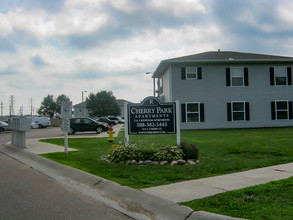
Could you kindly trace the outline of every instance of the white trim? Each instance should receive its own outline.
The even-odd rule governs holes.
[[[187,66],[189,67],[185,67],[185,76],[186,80],[197,80],[198,78],[198,67],[194,66]],[[195,78],[188,78],[187,75],[188,75],[187,68],[195,68]]]
[[[275,117],[276,119],[274,120],[290,120],[289,117],[289,100],[277,100],[273,101],[275,102]],[[287,111],[286,109],[287,113],[287,119],[278,119],[278,116],[277,111],[278,113],[277,106],[277,102],[287,102]],[[281,111],[286,111],[284,110],[278,110]]]
[[[244,101],[231,101],[231,121],[246,121],[246,107],[245,103],[247,102]],[[244,116],[244,119],[242,120],[234,120],[233,113],[234,112],[243,112]],[[243,103],[243,111],[233,111],[233,103]]]
[[[288,69],[287,71],[288,66],[273,66],[274,70],[274,84],[275,88],[277,86],[288,86]],[[277,85],[276,82],[277,84],[276,80],[277,76],[276,78],[276,68],[284,68],[285,70],[286,84],[284,85]]]
[[[200,109],[201,111],[200,106],[200,102],[186,102],[185,105],[185,111],[186,119],[186,123],[198,123],[202,122],[200,120],[200,115],[201,117],[200,112],[201,112]],[[188,112],[187,109],[187,105],[190,104],[197,104],[198,106],[198,112]],[[188,121],[188,113],[198,113],[198,121],[194,121],[192,122]]]
[[[230,81],[231,87],[245,87],[245,80],[244,67],[230,67]],[[243,79],[242,83],[243,85],[239,86],[241,85],[234,86],[233,83],[232,77],[233,79],[232,74],[232,69],[242,69],[242,79]],[[233,77],[236,78],[241,78],[239,77]]]
[[[172,73],[172,66],[170,66],[169,69],[169,101],[172,102],[173,101],[173,97],[172,90],[173,92],[173,87],[172,80],[173,82],[172,78],[173,80]]]

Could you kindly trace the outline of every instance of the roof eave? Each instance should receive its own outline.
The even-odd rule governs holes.
[[[273,64],[292,63],[293,65],[293,59],[228,59],[230,60],[224,59],[220,60],[183,60],[179,61],[173,60],[164,60],[160,62],[160,63],[154,72],[152,76],[152,78],[156,78],[160,77],[163,73],[168,67],[169,65],[174,64],[186,64],[190,63],[203,64],[220,64],[218,63],[227,64],[247,63],[269,63]]]

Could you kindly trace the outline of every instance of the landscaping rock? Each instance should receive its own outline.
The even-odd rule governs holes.
[[[192,160],[187,160],[187,164],[190,165],[192,165],[197,164]]]
[[[161,160],[160,165],[168,165],[168,161],[162,161]]]
[[[138,164],[136,160],[133,160],[129,163],[132,165],[137,165]]]
[[[143,165],[146,165],[151,163],[153,161],[149,160],[147,160],[143,162]]]
[[[177,160],[178,165],[185,165],[186,163],[186,161],[184,160]]]
[[[159,165],[159,162],[157,161],[153,161],[149,164],[152,165]]]
[[[195,163],[200,163],[200,160],[196,160]]]
[[[178,165],[178,162],[177,161],[173,161],[169,164],[172,166]]]
[[[130,165],[131,163],[130,159],[129,161],[128,159],[126,162],[126,165]]]
[[[138,165],[143,165],[144,162],[140,160],[138,163]]]

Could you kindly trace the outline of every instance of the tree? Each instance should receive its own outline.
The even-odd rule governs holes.
[[[86,108],[89,112],[90,117],[101,117],[111,115],[116,116],[120,115],[121,111],[120,108],[116,102],[116,98],[113,94],[112,91],[101,91],[95,94],[91,92],[88,97],[86,99]]]
[[[61,102],[64,101],[70,101],[70,100],[66,95],[62,94],[63,95],[59,95],[56,100],[55,100],[53,95],[46,95],[48,96],[44,98],[39,109],[37,113],[40,115],[48,116],[48,117],[52,118],[54,115],[62,113],[61,112]]]
[[[51,118],[53,117],[56,111],[56,103],[55,103],[53,95],[47,95],[47,97],[44,97],[43,102],[42,100],[41,105],[37,112],[38,112],[39,115],[49,116]]]
[[[66,95],[63,94],[59,95],[56,99],[56,112],[57,114],[61,114],[61,105],[62,101],[70,101],[70,100]]]

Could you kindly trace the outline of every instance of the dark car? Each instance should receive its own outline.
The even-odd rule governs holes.
[[[110,120],[109,118],[105,117],[101,117],[97,119],[97,121],[106,123],[110,125],[111,126],[117,125],[118,123],[118,122],[114,120]]]
[[[124,119],[120,118],[122,117],[114,116],[108,116],[108,119],[117,121],[119,125],[120,124],[124,124]]]
[[[90,118],[71,118],[70,121],[70,129],[68,133],[70,135],[75,133],[75,132],[94,131],[98,134],[102,133],[104,131],[108,131],[108,126],[107,124],[96,121]]]

